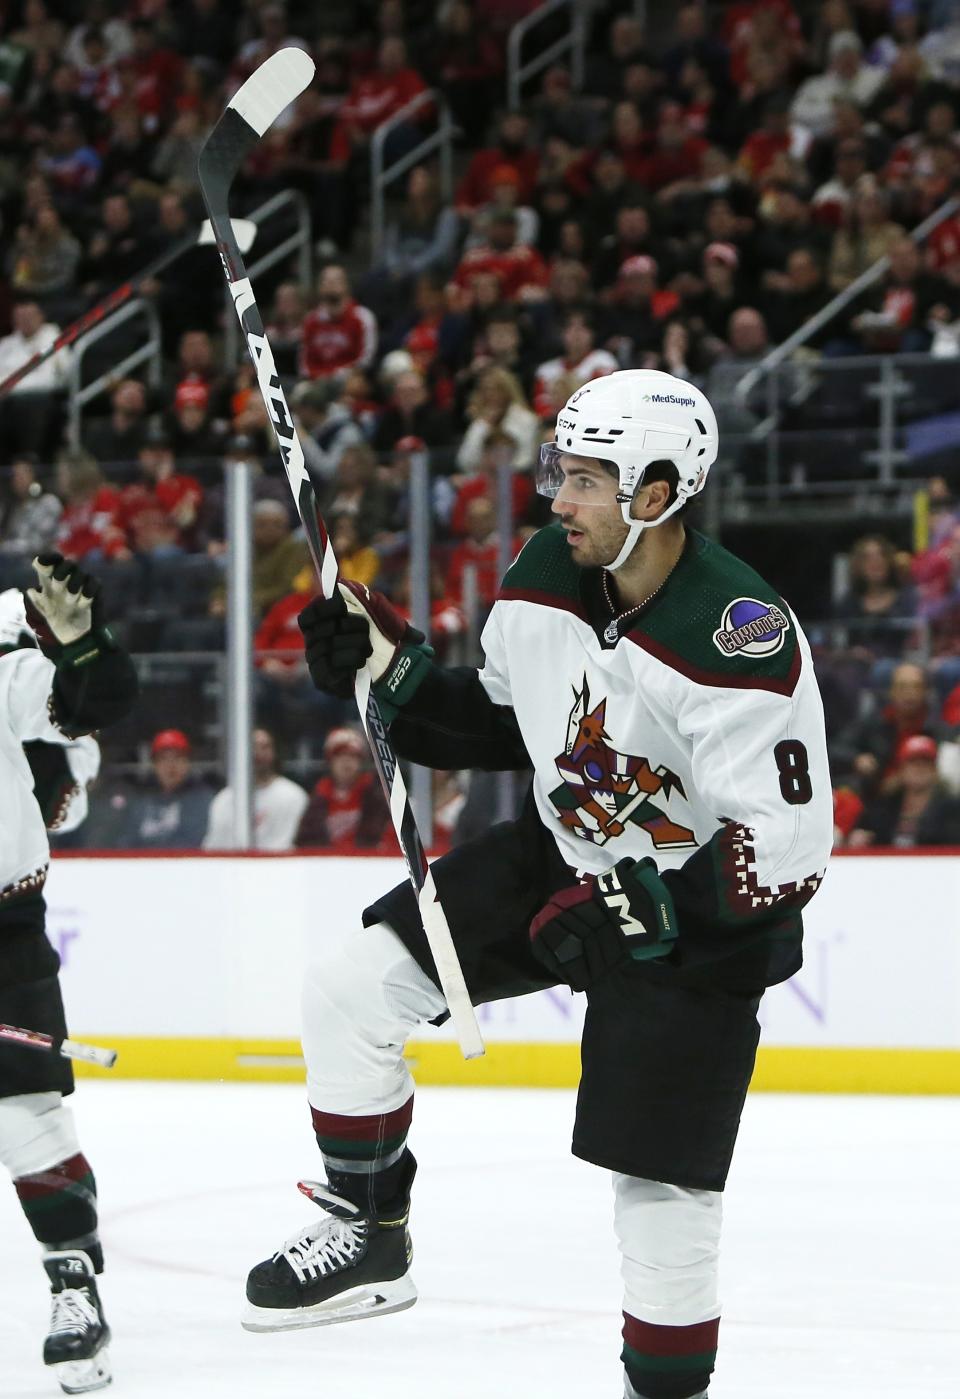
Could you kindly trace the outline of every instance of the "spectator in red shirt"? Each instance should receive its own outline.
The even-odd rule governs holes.
[[[462,607],[464,600],[464,578],[468,568],[476,571],[476,594],[484,612],[493,605],[500,582],[499,541],[496,526],[496,507],[493,499],[487,494],[475,496],[467,505],[465,511],[466,537],[452,552],[448,573],[448,594]],[[511,554],[515,555],[519,550],[519,540],[513,540]]]
[[[698,178],[701,174],[703,158],[707,149],[707,142],[700,136],[692,135],[687,127],[682,106],[673,101],[662,104],[654,143],[649,155],[640,165],[640,182],[650,190],[657,192],[677,183]]]
[[[487,224],[487,242],[465,252],[452,280],[456,286],[469,290],[474,276],[490,273],[498,278],[503,299],[507,301],[525,299],[525,293],[546,287],[549,279],[548,269],[543,259],[535,249],[517,242],[517,215],[511,210],[497,210],[493,214]]]
[[[172,113],[175,98],[180,86],[183,63],[181,56],[172,49],[158,45],[153,23],[146,19],[135,19],[131,27],[133,42],[133,53],[128,62],[136,77],[136,95],[141,112],[152,114],[158,123],[166,120]]]
[[[426,70],[444,93],[457,125],[462,129],[466,146],[471,149],[480,145],[489,112],[495,101],[494,86],[503,66],[502,56],[496,43],[479,23],[473,7],[465,0],[454,0],[439,9],[436,21],[437,34],[428,56]]]
[[[311,599],[318,595],[318,586],[315,573],[311,565],[306,565],[297,575],[293,582],[293,590],[273,604],[264,615],[254,635],[255,665],[261,674],[281,681],[303,675],[304,638],[297,621],[299,614]]]
[[[376,355],[378,335],[377,323],[371,311],[353,300],[349,278],[344,266],[330,263],[321,273],[318,285],[318,306],[304,317],[300,373],[303,378],[344,378],[353,368],[368,369]]]
[[[492,175],[500,166],[509,165],[516,169],[519,179],[518,197],[525,204],[533,198],[539,165],[539,153],[529,147],[529,119],[521,112],[514,111],[503,114],[499,123],[498,140],[495,146],[478,151],[474,154],[456,193],[456,207],[464,212],[469,212],[490,202],[492,195]]]
[[[774,96],[767,103],[764,110],[763,125],[749,136],[742,146],[737,159],[738,168],[755,186],[767,171],[777,154],[789,152],[791,145],[790,122],[790,105],[788,96],[782,93]]]
[[[609,351],[595,346],[596,326],[591,314],[584,309],[569,312],[565,318],[562,335],[564,351],[562,356],[546,361],[538,367],[534,380],[533,403],[534,410],[541,419],[556,415],[573,392],[587,382],[615,371],[621,366]]]
[[[82,559],[92,554],[102,557],[129,557],[124,535],[116,521],[119,499],[116,489],[106,483],[97,463],[87,452],[73,451],[62,454],[58,460],[56,470],[56,490],[64,502],[64,508],[55,539],[55,548],[66,556],[75,559]]]
[[[376,69],[355,79],[341,108],[339,120],[331,141],[330,156],[333,161],[347,161],[355,154],[365,150],[375,129],[400,111],[417,95],[427,90],[421,75],[408,65],[406,45],[402,38],[392,36],[384,39],[380,45]],[[415,112],[411,121],[402,123],[390,133],[385,146],[385,157],[388,163],[401,157],[416,145],[422,134],[419,128],[430,113],[430,105],[426,104]]]
[[[146,440],[138,454],[142,480],[124,488],[120,493],[117,519],[122,529],[126,532],[128,544],[137,552],[161,556],[182,551],[190,547],[203,494],[200,484],[191,476],[177,472],[174,455],[169,437],[164,429],[156,427],[148,431]]]
[[[368,849],[378,844],[385,830],[389,813],[379,783],[372,772],[364,770],[368,751],[366,742],[357,730],[346,726],[331,730],[324,744],[324,756],[329,772],[317,782],[302,818],[294,843],[298,847],[323,847],[338,851],[350,852],[357,847]]]

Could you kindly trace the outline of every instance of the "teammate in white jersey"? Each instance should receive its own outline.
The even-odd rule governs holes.
[[[434,863],[434,875],[473,1000],[479,1003],[565,983],[588,995],[573,1152],[613,1174],[616,1236],[622,1256],[624,1392],[629,1399],[703,1399],[715,1362],[719,1314],[717,1274],[722,1194],[755,1057],[760,995],[801,966],[801,909],[819,885],[832,842],[832,806],[822,711],[807,644],[789,607],[746,565],[685,525],[681,510],[703,487],[718,448],[715,413],[696,386],[657,371],[624,371],[590,382],[573,394],[557,418],[556,441],[542,451],[538,487],[552,498],[556,522],[532,538],[508,572],[483,633],[484,668],[444,669],[383,597],[341,584],[344,603],[316,600],[300,615],[312,676],[321,690],[349,694],[357,667],[367,664],[396,751],[407,759],[442,768],[535,769],[532,788],[520,820],[498,826]],[[401,1053],[408,1035],[446,1010],[409,884],[403,884],[365,910],[364,928],[306,976],[303,1037],[314,1129],[326,1166],[327,1186],[304,1186],[324,1213],[249,1274],[245,1326],[271,1330],[371,1316],[413,1305],[407,1220],[415,1162],[406,1144],[414,1087]]]
[[[79,825],[87,810],[86,788],[99,768],[99,748],[90,733],[125,715],[136,696],[136,679],[131,662],[99,620],[98,585],[75,565],[54,553],[34,560],[39,588],[29,591],[29,622],[23,594],[14,589],[0,595],[0,1022],[62,1038],[67,1034],[58,978],[59,957],[45,935],[44,885],[49,859],[48,829],[69,830]],[[72,1073],[67,1059],[0,1041],[0,1160],[9,1171],[26,1218],[40,1245],[53,1296],[51,1325],[42,1353],[66,1393],[79,1393],[103,1387],[110,1379],[106,1348],[110,1333],[101,1308],[96,1279],[104,1264],[97,1229],[96,1185],[63,1098],[74,1090]]]

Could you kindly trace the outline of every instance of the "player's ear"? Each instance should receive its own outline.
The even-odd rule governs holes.
[[[635,519],[648,522],[658,518],[669,505],[671,497],[671,487],[665,480],[655,480],[647,484],[642,484],[637,488],[631,507],[631,514]]]

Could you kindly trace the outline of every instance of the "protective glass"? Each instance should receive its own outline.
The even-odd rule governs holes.
[[[593,470],[579,470],[573,462],[573,453],[561,451],[555,442],[542,444],[536,471],[536,488],[538,493],[550,499],[560,496],[571,505],[580,506],[585,505],[608,506],[616,499],[617,481],[600,460],[593,460]],[[564,457],[571,465],[566,471],[562,464]]]

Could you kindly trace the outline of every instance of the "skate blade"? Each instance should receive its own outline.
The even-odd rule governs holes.
[[[409,1274],[399,1279],[389,1282],[359,1286],[327,1301],[308,1307],[284,1310],[258,1307],[249,1302],[241,1319],[241,1326],[248,1331],[262,1333],[314,1327],[370,1318],[404,1310],[413,1306],[418,1296],[415,1284]]]
[[[81,1394],[103,1388],[112,1383],[112,1377],[107,1350],[102,1348],[96,1355],[87,1359],[61,1362],[51,1366],[63,1391],[68,1394]]]

